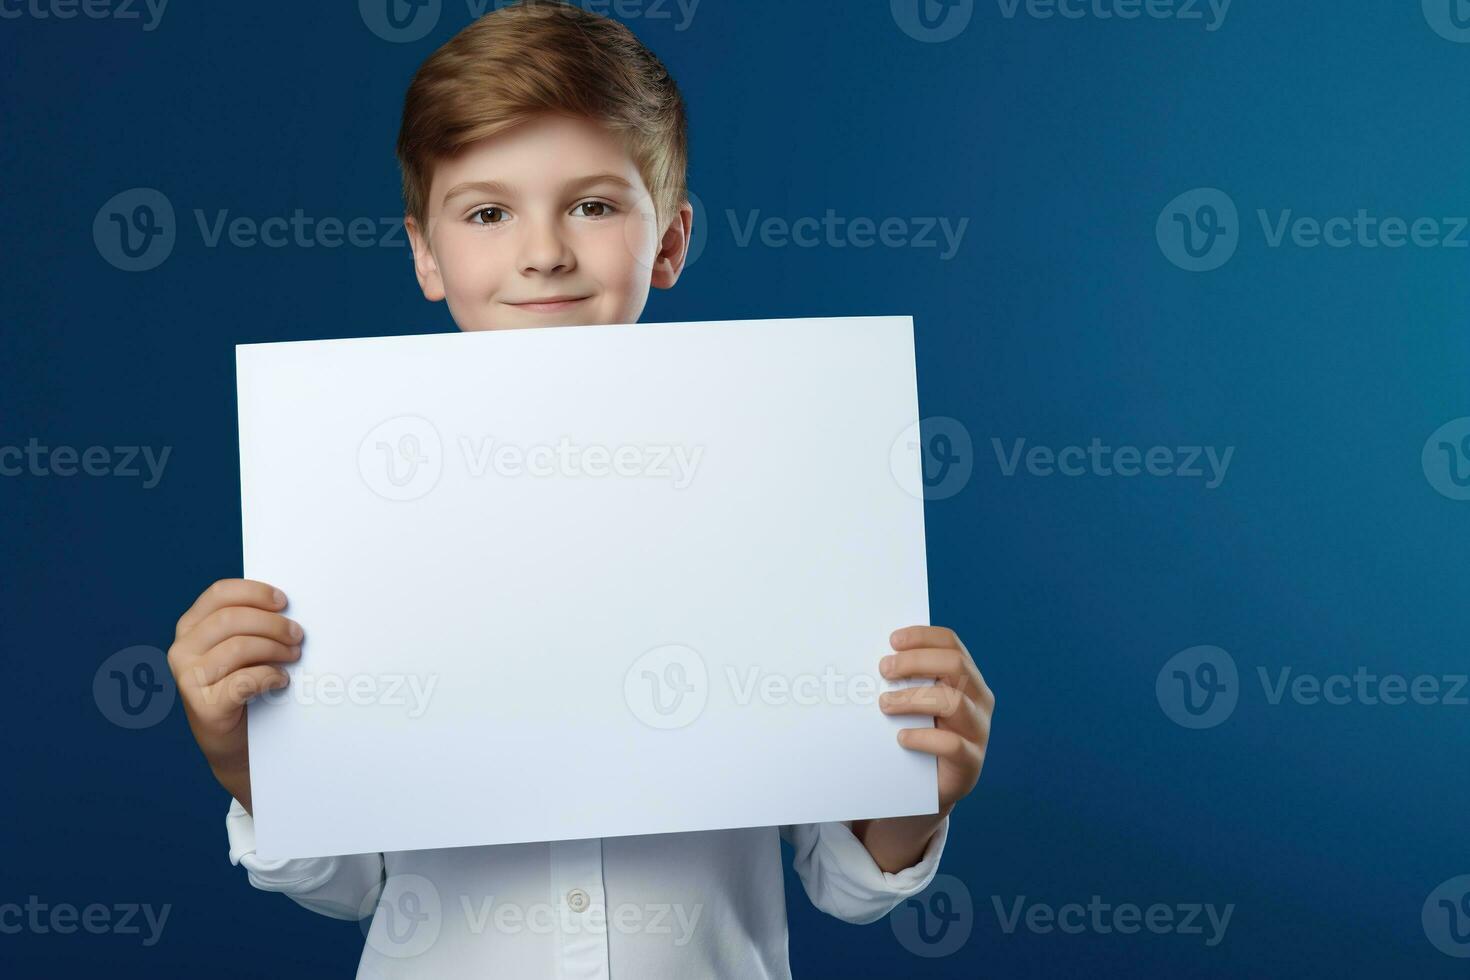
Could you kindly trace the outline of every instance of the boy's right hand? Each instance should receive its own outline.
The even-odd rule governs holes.
[[[249,812],[251,805],[245,704],[255,695],[286,686],[288,676],[280,664],[298,659],[303,628],[278,612],[286,606],[285,594],[269,585],[246,579],[222,579],[209,586],[179,620],[167,659],[182,699],[189,725],[216,778]]]

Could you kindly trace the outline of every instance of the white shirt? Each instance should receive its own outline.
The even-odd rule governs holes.
[[[269,861],[256,856],[253,817],[234,799],[226,819],[231,864],[243,865],[254,888],[284,893],[304,907],[335,918],[360,919],[372,913],[357,978],[506,978],[510,980],[693,980],[726,977],[779,980],[790,979],[780,838],[794,845],[794,865],[809,899],[820,909],[849,923],[872,923],[927,886],[936,872],[950,823],[945,817],[916,866],[893,873],[883,872],[844,822]]]

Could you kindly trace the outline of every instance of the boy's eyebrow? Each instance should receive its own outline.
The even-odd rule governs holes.
[[[472,193],[494,196],[510,196],[510,188],[501,182],[491,180],[489,181],[476,181],[460,183],[451,188],[444,194],[442,200],[445,204],[457,197]]]
[[[578,178],[567,183],[568,191],[601,184],[615,184],[627,189],[632,189],[633,185],[626,178],[610,173],[604,173]]]
[[[442,200],[445,204],[458,197],[469,194],[484,195],[495,197],[511,197],[511,188],[500,181],[488,180],[465,182],[454,186],[445,193]],[[632,189],[633,185],[626,178],[610,173],[603,173],[577,178],[568,182],[566,188],[568,192],[574,192],[583,188],[603,184],[614,184],[626,189]]]

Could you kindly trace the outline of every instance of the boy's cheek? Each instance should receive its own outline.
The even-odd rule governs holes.
[[[618,230],[619,260],[624,268],[647,277],[650,273],[654,257],[657,251],[657,235],[652,216],[636,213],[625,216]]]
[[[486,253],[470,252],[454,252],[443,257],[439,263],[446,291],[450,297],[464,303],[487,303],[494,299],[501,276],[496,272],[510,259],[487,250],[478,250]]]

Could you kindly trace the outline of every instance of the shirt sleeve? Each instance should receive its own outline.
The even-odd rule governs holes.
[[[920,860],[911,867],[892,873],[882,871],[864,846],[844,822],[781,826],[780,833],[795,849],[793,865],[813,906],[844,921],[856,924],[870,923],[883,917],[904,900],[920,892],[929,885],[937,871],[949,827],[947,815],[930,840]]]
[[[226,820],[230,864],[245,867],[250,885],[260,890],[283,893],[305,908],[336,919],[356,920],[372,914],[383,884],[384,866],[382,855],[378,853],[309,858],[266,860],[257,856],[253,816],[233,797]]]

